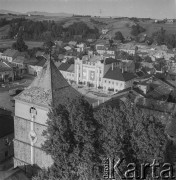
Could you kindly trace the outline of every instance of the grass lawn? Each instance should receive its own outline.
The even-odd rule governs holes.
[[[16,41],[15,40],[5,39],[6,40],[2,39],[4,40],[0,40],[0,48],[11,48],[12,44]],[[43,44],[43,42],[31,41],[25,41],[25,42],[29,49],[30,49],[34,47],[41,47]]]

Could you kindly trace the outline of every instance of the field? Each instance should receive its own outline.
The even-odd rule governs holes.
[[[175,34],[176,32],[176,23],[170,24],[158,24],[150,22],[141,22],[140,25],[144,27],[146,29],[146,33],[145,31],[144,33],[150,36],[152,33],[157,31],[161,29],[162,26],[165,31],[166,29],[166,33],[173,34]]]
[[[6,36],[7,36],[9,29],[9,25],[7,25],[0,28],[0,39],[1,39]]]
[[[11,48],[12,44],[16,41],[15,40],[11,40],[8,39],[4,40],[0,40],[0,48]],[[30,49],[34,47],[41,47],[43,44],[43,42],[29,41],[25,41],[26,45],[28,45],[29,50]]]

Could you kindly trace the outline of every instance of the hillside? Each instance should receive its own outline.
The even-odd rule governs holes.
[[[34,14],[38,14],[37,16],[27,16],[26,14],[25,18],[35,21],[52,20],[63,24],[63,27],[67,27],[75,22],[79,22],[81,21],[87,24],[90,28],[94,28],[95,27],[99,29],[101,31],[102,28],[108,28],[109,30],[108,34],[106,35],[109,36],[114,37],[114,36],[117,31],[121,31],[122,33],[125,37],[130,36],[131,26],[135,24],[136,23],[128,18],[109,18],[89,17],[80,17],[52,16],[43,16],[42,14],[48,14],[44,12],[33,12]],[[154,20],[139,20],[138,24],[146,29],[146,32],[143,33],[146,34],[150,36],[153,32],[157,31],[162,27],[170,34],[175,34],[176,30],[176,23],[170,24],[158,24],[154,23]],[[5,26],[0,28],[0,38],[4,36],[8,33],[8,27],[10,26]],[[0,18],[4,18],[7,17],[8,19],[24,17],[24,15],[12,16],[14,15],[2,15],[4,16],[0,16]],[[65,13],[57,13],[59,14],[66,15]],[[39,15],[41,13],[41,16]],[[52,13],[49,14],[52,15]]]

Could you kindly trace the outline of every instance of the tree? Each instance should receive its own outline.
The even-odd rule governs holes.
[[[119,31],[115,33],[115,39],[117,40],[121,40],[119,41],[124,42],[124,37],[120,31]]]
[[[98,126],[93,116],[93,110],[91,105],[87,101],[82,98],[77,99],[68,101],[66,105],[60,105],[56,108],[52,108],[48,116],[49,118],[47,122],[48,127],[47,128],[43,135],[46,137],[46,140],[42,147],[45,152],[51,156],[54,162],[52,166],[49,169],[42,172],[35,178],[41,179],[40,177],[47,174],[48,177],[53,177],[50,179],[71,180],[89,180],[93,175],[93,170],[99,161],[96,145],[97,137],[96,133]]]
[[[17,36],[17,41],[16,42],[12,44],[12,48],[17,50],[21,52],[23,52],[27,50],[28,48],[28,47],[25,43],[23,39],[22,33],[18,33],[20,34]]]
[[[175,89],[171,91],[168,97],[167,101],[169,102],[176,103],[176,89]]]
[[[103,150],[105,157],[114,158],[123,157],[124,159],[122,166],[122,171],[128,163],[135,162],[138,166],[142,163],[152,163],[154,158],[161,163],[165,162],[164,161],[165,153],[165,149],[167,138],[164,132],[164,127],[161,123],[160,120],[153,116],[148,115],[141,110],[136,107],[137,106],[132,105],[130,100],[128,100],[125,103],[121,102],[118,107],[102,107],[96,112],[95,117],[98,121],[102,128],[100,132],[100,141],[102,142]]]
[[[131,28],[133,29],[131,29],[131,33],[133,36],[137,36],[141,33],[145,31],[145,29],[141,26],[138,24],[137,25],[133,25]]]
[[[149,57],[148,55],[144,57],[144,61],[150,63],[152,63],[153,62],[150,56]]]
[[[43,43],[43,47],[46,54],[49,54],[51,60],[52,53],[54,53],[53,49],[54,43],[51,39],[52,38],[48,38],[46,42]]]

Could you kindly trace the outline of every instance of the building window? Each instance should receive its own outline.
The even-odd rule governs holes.
[[[109,81],[109,83],[110,85],[111,81]]]
[[[103,81],[106,83],[106,80]]]
[[[118,86],[118,82],[116,82],[117,87]]]
[[[114,82],[111,83],[114,84]]]

